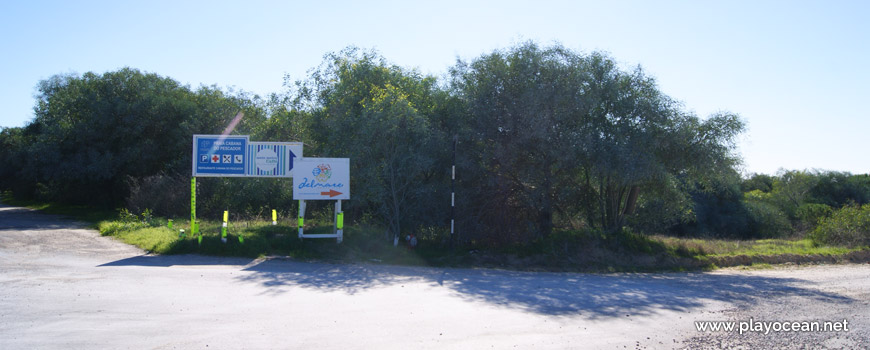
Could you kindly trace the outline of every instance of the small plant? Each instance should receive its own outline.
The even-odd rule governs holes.
[[[122,209],[119,209],[119,216],[118,214],[119,221],[127,223],[134,222],[138,221],[139,219],[137,215],[132,213],[128,209],[124,208],[120,208]]]
[[[153,214],[151,209],[146,208],[142,214],[141,213],[142,218],[142,222],[150,225],[155,226],[152,224],[153,220]]]

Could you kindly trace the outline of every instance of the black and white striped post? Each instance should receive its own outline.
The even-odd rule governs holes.
[[[451,175],[451,200],[450,223],[450,246],[452,249],[454,245],[455,227],[455,192],[456,158],[456,147],[458,136],[454,134],[453,143],[453,161]]]

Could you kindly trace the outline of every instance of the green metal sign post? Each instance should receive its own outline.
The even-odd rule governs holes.
[[[191,235],[197,235],[198,231],[196,223],[196,177],[191,177],[191,217],[190,222],[191,228]]]

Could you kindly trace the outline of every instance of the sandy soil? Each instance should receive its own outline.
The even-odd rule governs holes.
[[[870,348],[870,265],[834,265],[752,271],[722,270],[710,273],[619,274],[534,273],[478,269],[452,269],[306,263],[283,259],[259,260],[194,256],[153,256],[84,228],[82,224],[20,208],[0,205],[0,349],[310,349],[379,349],[580,348],[659,349],[686,348]],[[761,333],[697,332],[694,321],[747,321],[751,318],[765,321],[849,320],[849,332]]]

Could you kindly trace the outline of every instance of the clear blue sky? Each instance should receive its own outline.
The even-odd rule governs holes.
[[[867,136],[870,131],[870,1],[484,1],[299,1],[117,1],[65,1],[3,0],[0,4],[0,126],[23,126],[33,118],[35,86],[41,80],[60,73],[106,72],[127,66],[167,76],[193,87],[215,84],[264,95],[282,91],[283,75],[302,80],[308,70],[319,65],[324,54],[351,45],[376,49],[393,63],[440,76],[459,58],[465,60],[530,39],[545,45],[556,41],[577,51],[605,50],[627,67],[641,65],[658,80],[662,90],[702,117],[723,109],[739,114],[748,122],[748,129],[739,142],[744,161],[743,172],[775,173],[779,168],[836,170],[863,173],[870,171]]]

